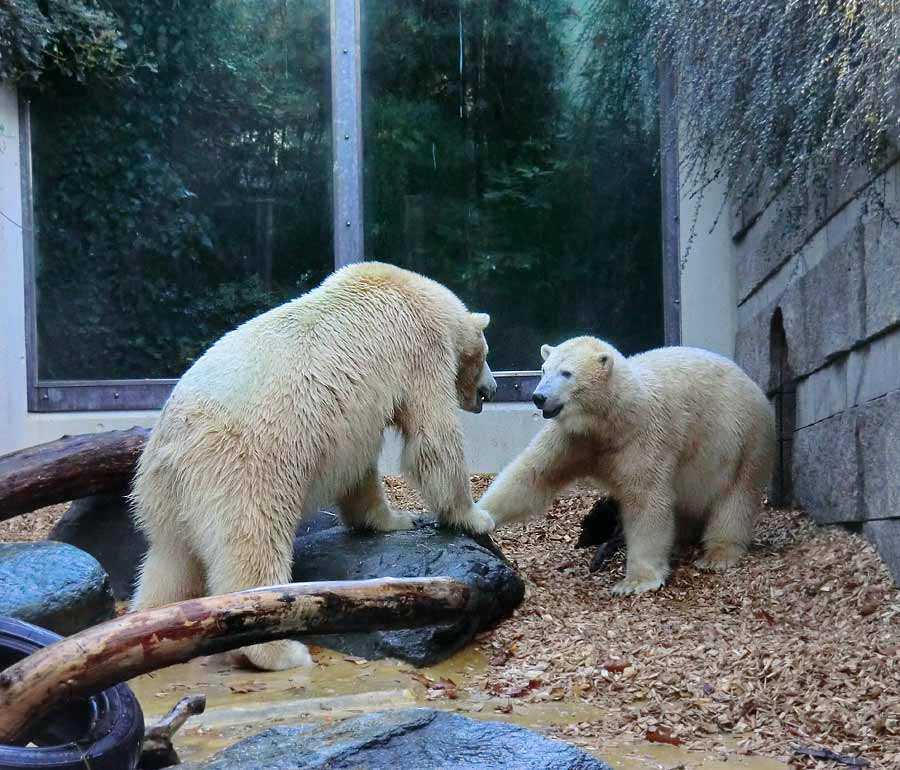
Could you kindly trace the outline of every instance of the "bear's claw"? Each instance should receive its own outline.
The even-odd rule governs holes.
[[[638,577],[631,578],[627,577],[614,585],[611,590],[614,595],[619,596],[634,594],[639,594],[651,591],[657,590],[663,586],[665,581],[664,577],[658,575],[654,576],[643,575]]]
[[[495,523],[493,517],[484,510],[474,505],[468,513],[461,517],[449,519],[444,523],[450,526],[463,530],[472,534],[484,534],[493,531],[495,527]]]
[[[375,528],[379,531],[396,531],[407,530],[415,528],[415,523],[413,515],[407,512],[397,511],[391,511],[390,516],[384,517],[375,524]]]

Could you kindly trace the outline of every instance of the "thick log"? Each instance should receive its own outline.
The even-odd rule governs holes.
[[[121,617],[93,627],[40,650],[0,672],[0,743],[10,744],[27,736],[28,728],[59,703],[73,697],[92,694],[137,675],[202,656],[271,640],[306,634],[322,634],[423,626],[457,619],[468,605],[469,589],[465,583],[446,577],[289,584],[185,601]]]
[[[124,492],[128,489],[136,463],[150,433],[149,429],[135,427],[129,430],[70,436],[0,457],[0,521],[50,505],[98,494]]]

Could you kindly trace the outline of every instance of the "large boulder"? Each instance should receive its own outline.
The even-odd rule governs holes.
[[[608,765],[573,746],[541,736],[525,728],[503,723],[472,720],[452,713],[421,708],[373,713],[314,728],[277,727],[233,745],[205,761],[178,765],[175,770],[361,770],[419,770],[445,768],[459,770],[610,770]]]
[[[415,629],[332,635],[305,639],[330,648],[367,658],[396,657],[417,665],[428,665],[445,659],[464,646],[480,631],[509,614],[520,604],[524,596],[524,584],[488,537],[474,538],[462,533],[439,528],[430,519],[418,518],[416,529],[389,533],[370,533],[351,531],[341,525],[296,539],[293,579],[298,582],[320,580],[353,580],[383,577],[413,577],[446,576],[457,578],[467,583],[471,592],[470,605],[463,618],[454,623]]]
[[[132,596],[139,566],[149,545],[142,533],[135,528],[126,497],[115,494],[93,496],[73,501],[51,532],[48,539],[72,545],[92,555],[107,571],[115,598],[119,601],[128,601]],[[333,526],[337,523],[336,513],[321,511],[303,522],[298,528],[298,536],[303,535]]]
[[[128,601],[133,592],[137,569],[148,547],[146,539],[135,527],[129,512],[127,500],[121,495],[110,494],[93,496],[74,501],[69,507],[50,533],[48,539],[72,545],[92,555],[107,571],[115,598],[120,601]]]
[[[467,581],[471,590],[471,605],[464,619],[456,623],[409,630],[332,635],[307,639],[323,646],[367,658],[396,657],[417,665],[427,665],[448,657],[468,643],[475,634],[511,612],[524,598],[524,584],[488,537],[473,538],[465,534],[437,528],[431,519],[419,518],[415,530],[387,533],[369,533],[346,530],[334,512],[325,510],[306,518],[297,528],[293,580],[298,581],[347,580],[391,577],[451,576]],[[117,599],[130,598],[137,568],[147,547],[144,538],[133,528],[124,497],[98,496],[74,502],[50,536],[54,539],[73,544],[93,554],[109,573]]]
[[[48,542],[35,543],[0,544],[0,615],[11,616],[51,630],[67,636],[115,615],[115,605],[107,574],[96,560],[88,554],[67,544]]]

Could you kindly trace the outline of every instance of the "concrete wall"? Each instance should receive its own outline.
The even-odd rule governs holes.
[[[730,257],[732,252],[730,222],[727,209],[723,209],[724,182],[716,181],[699,192],[691,178],[680,180],[680,198],[679,235],[681,255],[681,296],[680,303],[682,344],[707,349],[730,358],[734,358],[737,317],[737,296],[735,263]]]
[[[731,214],[732,256],[736,270],[737,298],[736,360],[767,390],[775,390],[780,368],[772,349],[772,322],[779,308],[787,344],[787,371],[796,389],[790,462],[794,500],[822,523],[858,523],[875,540],[896,578],[900,582],[900,231],[894,218],[900,210],[900,162],[873,178],[865,173],[836,169],[829,189],[810,191],[787,188],[768,200],[764,195]],[[893,216],[886,216],[879,201],[887,202]]]

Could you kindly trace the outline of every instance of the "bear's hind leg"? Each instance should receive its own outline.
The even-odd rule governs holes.
[[[131,611],[139,611],[205,595],[205,578],[202,564],[184,543],[156,539],[151,545],[140,568],[135,593],[131,603]]]
[[[245,510],[242,519],[230,518],[236,514],[223,517],[218,539],[205,554],[210,588],[213,594],[218,594],[287,583],[291,582],[293,551],[293,524],[286,518],[282,521]],[[295,640],[278,640],[242,648],[240,652],[252,665],[260,669],[273,671],[313,665],[313,661],[305,645]],[[229,525],[229,521],[241,521],[241,526]]]
[[[380,531],[406,530],[415,527],[412,515],[408,513],[393,511],[386,500],[381,480],[376,467],[370,467],[365,473],[358,483],[338,498],[338,502],[343,520],[349,528]]]
[[[697,567],[704,570],[724,570],[736,564],[746,553],[752,541],[753,523],[758,505],[758,500],[752,489],[735,486],[720,499],[713,504],[710,517],[703,534],[703,555],[694,562]]]

